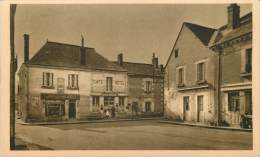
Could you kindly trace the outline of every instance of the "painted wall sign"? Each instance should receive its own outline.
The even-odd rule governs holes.
[[[80,95],[78,94],[53,94],[45,93],[41,93],[41,99],[54,100],[58,100],[73,99],[80,99]]]

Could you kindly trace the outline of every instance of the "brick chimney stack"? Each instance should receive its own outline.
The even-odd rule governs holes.
[[[239,6],[236,4],[232,4],[227,7],[228,17],[227,16],[228,20],[228,24],[227,22],[228,29],[234,29],[238,27],[240,23],[240,6]]]
[[[24,63],[28,63],[29,59],[29,34],[24,34]]]
[[[152,63],[154,67],[154,68],[158,68],[158,57],[155,57],[155,53],[153,53]]]

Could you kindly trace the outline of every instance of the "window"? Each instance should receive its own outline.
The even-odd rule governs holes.
[[[71,89],[78,89],[78,75],[74,74],[69,74],[68,77],[68,88]]]
[[[96,107],[99,107],[100,102],[99,101],[99,96],[93,96],[92,99],[92,105]]]
[[[184,95],[183,100],[185,111],[189,111],[190,110],[189,101],[189,96],[185,96]]]
[[[197,81],[200,82],[204,81],[205,79],[205,63],[198,63],[197,66]]]
[[[239,111],[240,109],[239,93],[240,92],[230,92],[232,93],[228,93],[228,111]]]
[[[48,116],[64,116],[65,114],[65,106],[64,104],[60,104],[53,103],[49,104],[46,104],[45,109],[45,115]]]
[[[151,102],[145,102],[145,112],[151,112]]]
[[[184,70],[185,69],[181,68],[179,69],[178,70],[178,86],[182,86],[184,83]]]
[[[177,58],[179,53],[177,52],[179,52],[177,48],[174,52],[175,56],[175,58]]]
[[[145,92],[150,93],[152,90],[152,81],[146,81],[145,84],[146,82],[145,88]]]
[[[245,102],[246,100],[245,107],[245,114],[252,115],[252,92],[250,91],[251,92],[247,91],[249,92],[245,92]]]
[[[248,49],[246,51],[246,62],[245,69],[246,73],[251,73],[252,71],[252,48]]]
[[[110,96],[105,96],[104,99],[104,106],[114,106],[114,97]]]
[[[124,97],[120,96],[119,99],[119,105],[120,107],[124,106]]]
[[[198,111],[203,111],[203,96],[201,95],[202,96],[198,96],[197,99],[198,107]]]
[[[43,73],[42,87],[47,87],[52,88],[53,86],[53,73],[45,72],[43,72]]]
[[[106,80],[106,91],[112,91],[113,89],[113,85],[112,84],[113,82],[112,77],[107,77]]]

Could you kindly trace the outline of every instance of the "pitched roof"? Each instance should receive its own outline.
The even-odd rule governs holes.
[[[43,47],[36,53],[36,55],[31,58],[28,63],[30,65],[40,65],[51,66],[60,67],[79,68],[88,69],[105,70],[126,71],[126,70],[108,60],[96,52],[94,48],[91,48],[85,47],[86,51],[86,64],[81,66],[80,61],[80,54],[81,48],[80,46],[62,43],[53,42],[47,41]]]
[[[215,36],[212,36],[211,42],[210,42],[209,46],[213,46],[213,45],[222,43],[226,41],[231,40],[238,37],[248,33],[252,33],[252,12],[249,13],[240,18],[240,23],[238,27],[229,31],[228,32],[227,28],[228,30],[227,25],[225,25],[221,27],[216,31]]]
[[[153,65],[151,64],[139,63],[127,62],[123,62],[122,68],[126,69],[128,72],[128,74],[133,75],[142,75],[151,76],[155,75],[156,76],[163,75],[163,73],[162,73],[160,68],[155,69]],[[119,64],[116,61],[113,63]]]
[[[184,22],[184,25],[188,27],[199,39],[204,45],[208,45],[208,43],[210,40],[212,35],[215,31],[215,29],[207,27],[202,26],[200,25]]]

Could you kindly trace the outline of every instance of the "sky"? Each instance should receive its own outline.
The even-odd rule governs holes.
[[[95,48],[97,52],[112,61],[116,60],[119,53],[124,53],[124,61],[143,63],[151,63],[152,54],[155,53],[159,58],[159,63],[165,65],[183,22],[189,22],[213,28],[217,28],[226,24],[227,18],[227,8],[228,4],[170,4],[99,4],[48,5],[22,4],[17,6],[15,18],[15,50],[18,57],[18,69],[23,61],[23,49],[24,45],[23,34],[30,34],[30,58],[32,58],[39,49],[45,44],[47,40],[57,42],[79,45],[81,45],[81,34],[85,39],[85,46],[91,47]],[[241,16],[251,12],[251,5],[244,4],[240,6]]]

